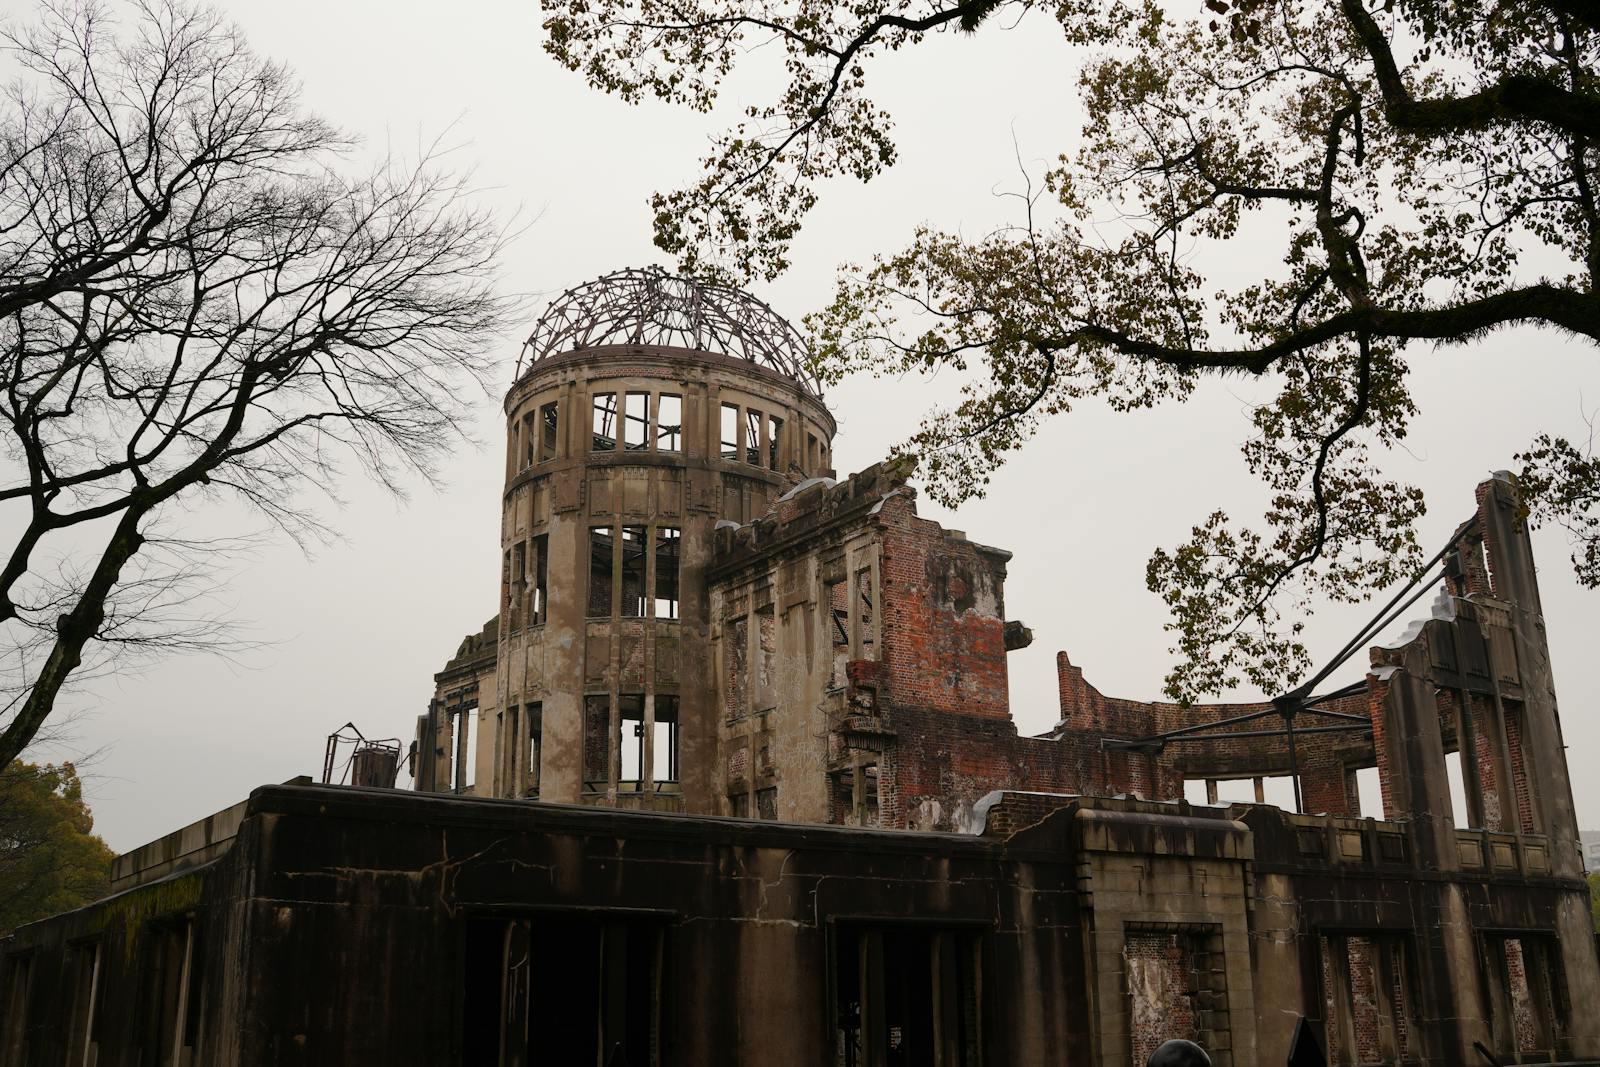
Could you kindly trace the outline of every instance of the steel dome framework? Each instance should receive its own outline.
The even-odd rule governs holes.
[[[767,304],[744,291],[700,279],[670,274],[658,267],[623,269],[570,289],[552,301],[528,338],[523,353],[531,363],[569,351],[610,345],[631,344],[681,348],[720,354],[763,365],[797,381],[811,396],[821,396],[820,385],[808,366],[809,352],[797,329]],[[519,357],[517,375],[521,374],[523,361]]]

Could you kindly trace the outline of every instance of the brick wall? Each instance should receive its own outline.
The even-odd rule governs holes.
[[[1129,996],[1129,1016],[1132,1064],[1141,1066],[1162,1042],[1173,1039],[1185,1039],[1205,1044],[1204,1035],[1198,1025],[1194,1006],[1196,991],[1193,941],[1185,934],[1174,932],[1129,932],[1125,938],[1124,956]]]
[[[874,520],[881,530],[882,659],[889,671],[889,683],[896,703],[1010,721],[1003,598],[1004,562],[1010,554],[982,548],[916,515],[909,496],[886,497]]]

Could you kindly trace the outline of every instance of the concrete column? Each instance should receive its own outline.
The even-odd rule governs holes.
[[[1509,601],[1523,698],[1522,737],[1524,771],[1536,789],[1530,789],[1538,827],[1550,838],[1552,873],[1573,878],[1582,875],[1577,824],[1530,541],[1518,494],[1510,476],[1502,472],[1480,487],[1480,517],[1496,597]]]
[[[1396,810],[1385,813],[1387,818],[1411,824],[1413,840],[1423,866],[1446,870],[1459,868],[1444,750],[1433,686],[1427,678],[1422,648],[1414,645],[1407,650],[1405,665],[1392,668],[1382,709],[1384,717],[1383,743],[1386,747],[1384,769],[1390,779],[1388,795]]]

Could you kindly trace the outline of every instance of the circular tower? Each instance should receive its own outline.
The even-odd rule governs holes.
[[[718,718],[712,681],[705,576],[717,523],[758,519],[789,488],[808,478],[831,475],[834,419],[822,402],[798,332],[766,304],[741,291],[648,268],[619,271],[570,290],[554,300],[533,331],[506,401],[508,447],[502,528],[503,564],[494,710],[493,795],[694,812],[717,811],[711,788]]]

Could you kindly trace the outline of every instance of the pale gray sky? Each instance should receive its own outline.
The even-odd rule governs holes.
[[[353,477],[344,486],[348,506],[327,516],[345,540],[309,558],[277,541],[238,567],[227,596],[265,646],[241,667],[206,657],[182,657],[80,694],[71,752],[98,751],[88,788],[101,833],[123,851],[238,800],[256,785],[319,772],[325,735],[350,719],[370,736],[409,735],[431,692],[431,674],[495,611],[503,430],[496,396],[481,400],[481,449],[464,448],[448,466],[442,494],[420,486],[404,507]],[[506,264],[511,287],[547,295],[619,267],[663,261],[650,244],[648,193],[691,179],[718,119],[653,105],[630,107],[593,92],[543,55],[538,10],[531,1],[458,4],[289,0],[230,0],[222,5],[260,51],[291,64],[303,80],[307,103],[329,120],[363,136],[374,153],[389,143],[404,152],[445,132],[491,202],[532,220]],[[1012,706],[1020,729],[1038,733],[1056,721],[1053,657],[1060,648],[1107,694],[1155,699],[1169,660],[1160,602],[1144,588],[1144,563],[1154,545],[1172,545],[1216,506],[1253,515],[1261,497],[1238,457],[1251,396],[1233,382],[1208,384],[1190,404],[1127,416],[1089,406],[1053,424],[995,480],[989,496],[951,516],[924,500],[921,512],[1011,551],[1008,612],[1034,628],[1035,645],[1011,656]],[[794,319],[827,301],[836,264],[901,246],[922,221],[976,235],[1015,219],[1015,204],[994,194],[1018,183],[1017,161],[1048,161],[1071,145],[1077,123],[1071,56],[1042,17],[1010,29],[903,51],[874,72],[877,96],[896,116],[900,164],[872,184],[831,183],[796,248],[791,273],[757,293]],[[1473,486],[1542,429],[1581,434],[1583,406],[1600,407],[1600,372],[1593,348],[1534,331],[1502,331],[1469,348],[1410,353],[1420,417],[1392,469],[1427,491],[1426,547],[1432,550],[1471,509]],[[1594,656],[1596,597],[1575,586],[1560,533],[1536,536],[1556,676],[1582,824],[1600,828],[1600,783],[1584,772],[1600,751],[1600,657]],[[834,389],[827,400],[841,422],[836,461],[846,473],[878,460],[952,384],[858,381]],[[1333,652],[1371,612],[1331,608],[1312,623],[1313,649]],[[251,520],[214,509],[193,517],[207,531],[239,531]],[[1252,248],[1248,234],[1229,255],[1278,254],[1270,239]],[[505,338],[506,382],[521,336]],[[29,8],[8,0],[13,18]]]

